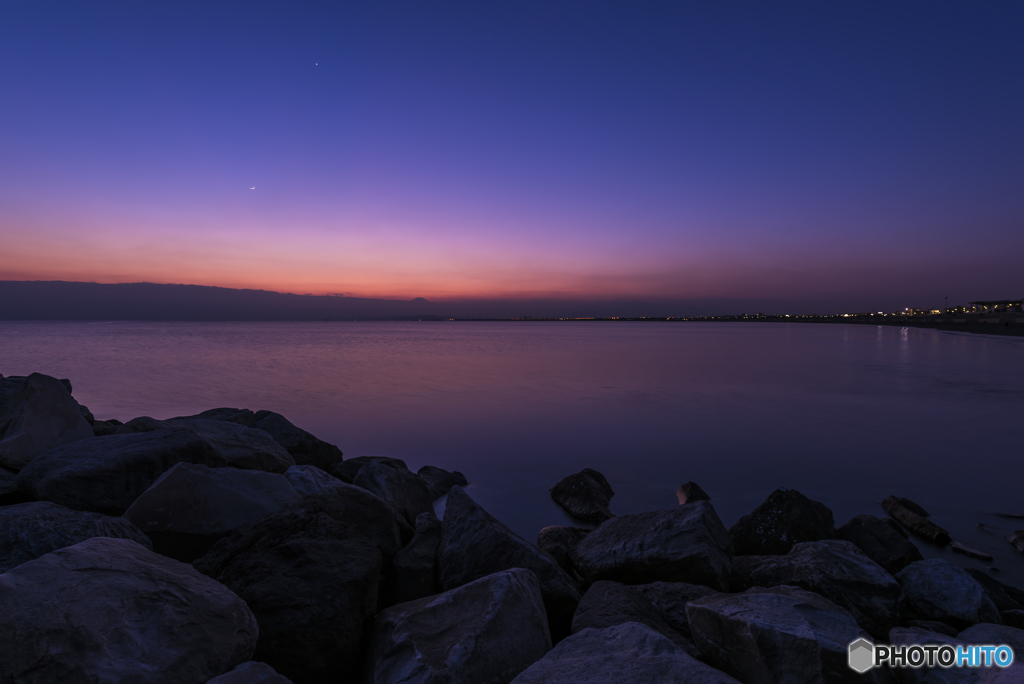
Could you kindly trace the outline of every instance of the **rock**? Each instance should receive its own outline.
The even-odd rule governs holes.
[[[381,612],[375,619],[370,671],[366,679],[370,684],[396,684],[410,682],[426,684],[506,684],[551,649],[551,642],[538,578],[528,570],[517,568],[492,574],[439,595],[397,605]]]
[[[302,499],[284,476],[274,473],[229,467],[211,468],[200,464],[178,463],[158,478],[127,510],[123,516],[150,537],[157,552],[187,563],[203,555],[219,539],[231,531],[252,523],[267,515],[298,503]]]
[[[542,529],[538,535],[537,546],[554,558],[562,568],[572,577],[581,579],[573,561],[571,555],[580,542],[591,530],[568,526],[549,526]]]
[[[151,549],[151,543],[148,537],[127,520],[90,512],[76,511],[48,502],[30,502],[0,508],[0,574],[58,549],[64,548],[95,537],[104,537],[128,539]]]
[[[513,680],[513,684],[608,684],[631,683],[683,684],[739,684],[735,679],[693,658],[665,637],[646,626],[638,623],[627,623],[604,629],[586,629],[567,638]]]
[[[415,535],[410,542],[395,555],[394,562],[395,591],[394,600],[401,603],[435,595],[441,592],[438,564],[438,555],[442,537],[442,523],[432,514],[423,513],[416,518]]]
[[[861,627],[877,638],[884,639],[890,630],[899,623],[898,603],[900,595],[900,586],[893,577],[850,542],[839,540],[798,543],[784,556],[759,556],[739,557],[733,558],[733,590],[754,587],[794,586],[819,594],[850,612]]]
[[[883,521],[872,515],[856,515],[837,530],[839,539],[853,543],[866,555],[890,574],[894,574],[910,563],[924,559],[915,545]]]
[[[295,464],[293,457],[266,432],[223,420],[197,419],[176,419],[169,421],[165,421],[167,425],[191,428],[208,441],[222,454],[230,467],[282,473]]]
[[[1012,648],[1015,654],[1024,654],[1024,630],[1010,626],[999,624],[984,623],[974,625],[960,632],[956,638],[965,643],[987,645],[991,644],[1008,645]]]
[[[343,452],[336,446],[321,440],[310,433],[294,425],[278,413],[261,410],[256,413],[251,427],[265,431],[290,453],[296,465],[310,465],[315,466],[329,473],[342,462]]]
[[[119,516],[167,470],[177,463],[199,463],[213,467],[226,466],[226,461],[212,445],[191,430],[183,428],[165,428],[150,432],[87,438],[52,450],[33,460],[16,478],[19,488],[39,500],[49,501],[77,510],[88,510]]]
[[[16,480],[16,473],[0,467],[0,506],[5,506],[27,502],[32,499],[29,497],[18,488]]]
[[[985,571],[975,568],[965,568],[964,570],[982,586],[986,593],[1000,612],[1011,610],[1018,610],[1024,608],[1024,606],[1016,596],[1022,598],[1020,590],[1005,585],[989,575]]]
[[[886,501],[890,501],[899,505],[915,514],[926,518],[931,515],[924,508],[912,501],[906,498],[891,495],[890,497],[887,497]],[[885,505],[883,502],[883,508]]]
[[[152,432],[165,429],[168,426],[164,423],[148,416],[143,416],[131,420],[115,429],[114,434],[130,434]]]
[[[795,543],[834,539],[836,535],[832,513],[824,504],[809,499],[797,491],[783,488],[775,490],[751,513],[740,518],[729,531],[737,555],[787,554]]]
[[[886,517],[881,519],[881,520],[899,534],[905,539],[909,539],[909,535],[905,529],[896,521],[890,517]]]
[[[385,569],[389,569],[394,557],[403,546],[403,539],[400,526],[404,521],[390,505],[366,490],[352,485],[344,485],[344,488],[334,488],[316,496],[304,497],[304,503],[319,508],[336,520],[352,526],[378,549],[382,555]]]
[[[91,411],[87,407],[83,405],[78,406],[80,412],[82,416],[90,426],[93,426],[95,422],[95,418]]]
[[[631,622],[643,624],[664,636],[691,655],[697,656],[696,648],[690,639],[683,636],[668,623],[657,606],[632,588],[617,582],[599,581],[593,584],[583,596],[573,618],[571,632],[574,634],[588,628],[601,629]]]
[[[952,667],[948,668],[936,667],[904,667],[893,670],[899,684],[980,684],[984,681],[981,669]],[[905,646],[919,644],[947,644],[955,647],[964,644],[960,640],[947,634],[918,627],[897,627],[890,632],[889,642],[894,645]]]
[[[550,490],[551,498],[568,513],[572,516],[583,521],[598,524],[615,516],[608,507],[614,492],[604,476],[596,470],[586,468],[576,474],[565,477]]]
[[[229,672],[209,680],[206,684],[292,684],[291,680],[279,674],[270,666],[256,661],[249,661],[239,665]]]
[[[671,509],[617,517],[607,521],[591,532],[579,543],[573,557],[576,566],[587,581],[610,580],[628,584],[645,584],[658,581],[686,582],[703,585],[726,591],[731,568],[730,557],[732,550],[730,538],[709,501],[700,501]]]
[[[848,645],[859,638],[867,637],[847,611],[817,594],[793,587],[784,586],[766,589],[757,587],[740,594],[717,594],[690,602],[687,607],[689,623],[698,647],[708,663],[721,669],[747,684],[778,682],[889,682],[887,671],[873,669],[862,675],[848,667]]]
[[[894,519],[913,533],[939,546],[947,546],[951,540],[948,532],[919,514],[901,504],[898,497],[890,496],[882,502],[882,506]]]
[[[906,627],[916,628],[949,636],[955,638],[959,631],[955,628],[942,622],[931,620],[907,620]]]
[[[686,613],[686,604],[694,600],[718,593],[709,587],[681,582],[655,582],[648,584],[631,586],[631,589],[641,595],[658,609],[665,620],[672,628],[688,640],[693,641],[692,634]]]
[[[327,491],[354,486],[343,482],[317,467],[309,465],[291,466],[284,474],[295,490],[302,496],[313,496],[321,494]]]
[[[376,609],[382,559],[379,550],[364,536],[359,520],[338,521],[325,503],[317,499],[307,499],[300,505],[268,516],[219,540],[194,566],[203,573],[223,583],[243,599],[255,615],[259,626],[259,638],[253,658],[269,665],[296,682],[355,682],[359,670],[361,641]]]
[[[360,469],[353,483],[356,486],[366,489],[394,506],[405,518],[410,525],[414,525],[419,514],[427,513],[433,516],[433,498],[430,488],[423,479],[407,470],[392,467],[378,463],[370,463]]]
[[[1020,609],[1011,609],[1011,610],[1000,611],[1001,622],[1005,625],[1018,628],[1019,629],[1024,629],[1024,610]]]
[[[191,566],[160,556],[131,541],[98,537],[63,548],[16,567],[0,577],[0,637],[5,645],[5,655],[0,660],[0,681],[24,684],[83,684],[97,682],[159,682],[168,684],[204,682],[250,658],[259,633],[252,613],[241,599],[223,586],[196,572]]]
[[[210,409],[194,415],[177,417],[171,420],[180,420],[203,419],[216,420],[230,422],[249,427],[255,422],[255,415],[251,410],[226,407]]]
[[[576,584],[553,558],[515,534],[472,500],[460,486],[453,486],[448,495],[442,529],[442,541],[439,552],[439,565],[441,584],[445,590],[450,590],[491,574],[514,568],[523,568],[533,571],[539,579],[553,639],[557,640],[569,632],[573,613],[581,597]]]
[[[22,469],[37,456],[52,449],[93,436],[92,429],[81,413],[79,406],[64,385],[58,380],[49,376],[33,373],[25,379],[18,391],[9,398],[0,417],[0,466],[16,472]]]
[[[93,436],[105,436],[115,434],[118,428],[122,427],[123,425],[120,421],[114,420],[101,421],[95,420],[92,424]]]
[[[958,541],[953,541],[950,547],[952,551],[974,558],[984,560],[993,560],[992,556],[986,553],[966,546]]]
[[[676,493],[680,505],[705,500],[711,501],[711,497],[695,483],[691,481],[683,484],[678,489]]]
[[[465,476],[461,472],[455,471],[450,472],[438,467],[429,465],[425,465],[416,472],[430,487],[435,500],[446,495],[451,488],[456,485],[464,487],[468,486],[468,482]]]
[[[894,577],[902,586],[901,611],[909,618],[940,621],[961,629],[982,622],[999,622],[999,612],[980,583],[962,569],[942,559],[930,559],[912,563]]]
[[[1005,538],[1010,543],[1020,552],[1024,553],[1024,530],[1016,530]]]
[[[407,466],[403,460],[389,457],[361,456],[337,464],[331,472],[336,478],[348,483],[353,483],[356,477],[363,466],[372,463],[377,463],[405,471],[410,472]]]

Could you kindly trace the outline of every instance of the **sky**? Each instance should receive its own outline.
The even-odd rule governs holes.
[[[0,280],[186,283],[293,292],[445,301],[472,298],[663,301],[768,299],[793,307],[830,301],[868,310],[1024,295],[1024,2],[593,2],[392,2],[333,3],[6,2],[0,22]]]

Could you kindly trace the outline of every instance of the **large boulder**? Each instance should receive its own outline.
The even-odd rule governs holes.
[[[289,468],[284,474],[295,490],[302,496],[315,496],[333,490],[341,489],[354,486],[344,482],[315,466],[309,465],[297,465]]]
[[[796,490],[782,488],[774,491],[751,513],[740,518],[729,530],[737,555],[781,555],[787,553],[796,543],[837,538],[832,512],[823,504],[809,499]]]
[[[921,507],[906,499],[894,496],[889,496],[882,502],[882,506],[890,516],[917,536],[921,537],[938,546],[945,546],[951,543],[951,538],[948,532],[926,518],[927,513]]]
[[[898,532],[890,525],[874,516],[868,515],[856,515],[838,529],[838,538],[853,543],[870,558],[889,573],[894,574],[913,562],[924,559],[915,545]]]
[[[430,465],[425,465],[418,470],[417,474],[431,487],[432,495],[435,499],[440,498],[446,495],[452,487],[457,485],[464,487],[468,486],[468,481],[464,474],[458,471],[448,471],[438,467]]]
[[[957,667],[901,667],[893,669],[896,680],[900,684],[983,684],[993,684],[983,668]],[[887,642],[894,646],[929,645],[927,644],[958,646],[966,645],[964,641],[944,633],[921,627],[896,627],[891,631]]]
[[[226,585],[246,602],[259,623],[259,638],[253,658],[266,663],[296,682],[356,682],[363,637],[376,609],[382,559],[379,551],[364,535],[357,520],[338,521],[320,501],[308,498],[301,505],[270,515],[221,539],[193,565],[200,571]]]
[[[902,612],[909,618],[940,621],[962,629],[974,624],[986,622],[999,623],[1000,617],[997,608],[981,584],[962,569],[942,559],[929,559],[910,564],[895,576],[902,589],[902,594],[900,599]]]
[[[89,510],[119,516],[165,472],[177,463],[196,463],[214,467],[227,466],[226,459],[207,441],[192,430],[184,428],[165,428],[156,431],[87,438],[52,450],[34,459],[17,477],[19,488],[37,499],[50,501],[78,510]]]
[[[336,465],[330,472],[337,478],[349,483],[353,483],[359,472],[364,466],[372,463],[376,463],[409,472],[411,472],[406,464],[403,460],[391,457],[375,456],[361,456],[346,460]]]
[[[580,472],[566,477],[556,484],[550,491],[551,498],[568,513],[575,518],[594,524],[599,524],[615,516],[608,507],[614,492],[607,480],[600,472],[586,467]]]
[[[580,542],[591,530],[583,528],[570,526],[549,526],[541,529],[538,535],[537,545],[542,550],[551,555],[566,572],[575,578],[581,579],[572,559],[572,554]]]
[[[438,566],[438,557],[442,536],[442,524],[433,514],[423,513],[416,519],[415,534],[411,541],[394,556],[394,600],[400,604],[440,593],[441,589]]]
[[[178,463],[165,473],[130,506],[123,516],[152,538],[156,552],[188,563],[202,555],[220,538],[232,531],[299,502],[301,498],[284,476],[274,473],[228,467],[210,468],[201,464]]]
[[[17,485],[16,477],[17,473],[0,467],[0,506],[5,506],[27,502],[33,500],[29,496],[20,490]]]
[[[676,631],[691,642],[693,638],[686,613],[686,604],[694,600],[718,593],[709,587],[681,582],[656,582],[648,584],[631,586],[630,588],[656,607],[666,622]]]
[[[1019,600],[1024,598],[1019,590],[1004,584],[989,575],[985,571],[975,568],[965,568],[965,571],[981,585],[1000,612],[1024,609],[1024,604]]]
[[[667,621],[657,606],[632,587],[609,581],[599,581],[591,585],[584,595],[574,615],[571,630],[573,634],[589,628],[599,629],[632,622],[641,623],[661,634],[692,655],[698,655],[694,643],[673,628]]]
[[[677,490],[676,494],[680,504],[692,503],[697,501],[706,500],[710,501],[711,497],[695,482],[689,481],[680,486]]]
[[[165,422],[169,425],[191,428],[208,441],[222,454],[230,467],[282,473],[295,464],[293,457],[267,433],[261,430],[249,428],[229,421],[206,419],[177,419]]]
[[[517,568],[492,574],[439,595],[400,604],[382,611],[375,619],[373,644],[366,681],[370,684],[400,684],[410,682],[425,684],[508,684],[521,672],[548,652],[552,645],[538,579],[531,571]]]
[[[781,556],[757,556],[737,557],[733,559],[735,590],[753,587],[795,586],[819,594],[849,611],[863,628],[877,638],[884,639],[890,630],[899,623],[900,586],[893,577],[850,542],[839,540],[797,543],[788,554]]]
[[[279,674],[271,666],[255,661],[248,661],[239,665],[229,672],[209,680],[206,684],[293,684],[289,679]]]
[[[690,602],[687,607],[689,622],[697,645],[707,662],[731,674],[746,684],[766,684],[778,682],[853,683],[890,681],[887,672],[875,668],[862,675],[848,667],[848,644],[867,635],[847,611],[817,594],[797,588],[784,586],[765,589],[758,587],[739,594],[717,594]]]
[[[434,516],[433,497],[430,488],[423,479],[408,470],[390,467],[379,463],[370,463],[360,469],[352,483],[369,491],[393,505],[405,518],[410,525],[415,525],[416,518],[424,512]]]
[[[564,572],[553,558],[514,533],[484,510],[458,485],[450,490],[443,519],[442,538],[439,554],[440,583],[445,590],[450,590],[491,574],[514,568],[523,568],[533,571],[539,579],[553,639],[557,640],[569,632],[572,616],[581,597],[574,580]]]
[[[337,446],[320,440],[310,433],[296,426],[279,414],[270,411],[260,410],[254,415],[251,427],[265,431],[290,453],[297,465],[312,465],[330,473],[342,461],[343,453]]]
[[[58,549],[64,548],[95,537],[119,538],[134,541],[148,548],[152,546],[149,538],[130,522],[124,519],[91,512],[76,511],[48,502],[30,502],[0,508],[0,574]]]
[[[24,684],[92,684],[96,682],[153,682],[191,684],[202,683],[250,658],[259,633],[253,614],[242,600],[224,586],[196,572],[191,566],[160,556],[134,542],[122,539],[92,538],[20,565],[0,576],[0,637],[4,645],[4,657],[0,659],[0,681]]]
[[[650,682],[660,684],[739,684],[734,678],[695,659],[662,635],[643,624],[631,622],[603,629],[585,629],[567,638],[513,680],[513,684],[610,684]]]
[[[727,589],[731,567],[730,558],[732,547],[730,538],[709,501],[699,501],[671,509],[628,515],[610,519],[588,534],[577,546],[573,555],[574,564],[587,581],[610,580],[628,584],[644,584],[657,581],[678,581],[705,585],[723,591]]]
[[[52,449],[93,436],[92,428],[83,416],[78,404],[61,381],[49,376],[33,373],[23,380],[19,389],[11,395],[0,413],[0,466],[18,472],[37,456]]]
[[[990,645],[988,644],[1008,645],[1013,649],[1015,654],[1024,654],[1024,630],[1007,625],[987,623],[981,623],[972,626],[960,632],[956,638],[968,644]]]

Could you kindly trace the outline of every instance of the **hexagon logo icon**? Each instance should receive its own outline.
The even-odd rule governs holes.
[[[873,667],[874,655],[874,644],[867,640],[862,638],[849,644],[849,648],[848,663],[850,668],[859,673],[864,673]]]

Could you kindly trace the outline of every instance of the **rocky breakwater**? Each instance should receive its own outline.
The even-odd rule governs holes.
[[[0,441],[9,440],[0,503],[0,682],[243,684],[367,683],[482,684],[653,682],[722,683],[893,681],[886,669],[859,676],[846,666],[846,647],[859,637],[902,644],[914,640],[972,643],[996,640],[1024,646],[1024,593],[991,577],[982,567],[963,569],[941,559],[924,560],[910,536],[948,545],[924,509],[895,496],[884,505],[898,521],[865,513],[836,528],[830,509],[790,489],[780,489],[727,530],[715,511],[713,498],[692,481],[678,488],[680,506],[616,516],[612,483],[591,468],[565,478],[550,493],[578,524],[545,527],[534,543],[517,535],[475,501],[466,476],[429,465],[414,472],[400,459],[385,457],[342,458],[341,452],[272,412],[227,408],[166,420],[97,421],[70,396],[70,384],[44,376],[0,379]]]

